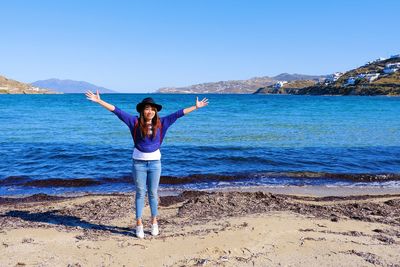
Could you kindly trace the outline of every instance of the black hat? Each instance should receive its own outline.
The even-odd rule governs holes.
[[[138,103],[136,107],[137,112],[139,112],[140,113],[142,109],[143,109],[145,105],[150,105],[157,108],[158,113],[162,108],[162,106],[158,104],[156,104],[154,100],[150,97],[142,99],[142,102]]]

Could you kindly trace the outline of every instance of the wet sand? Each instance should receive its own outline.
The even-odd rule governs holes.
[[[249,192],[236,192],[230,191],[218,192],[186,191],[179,194],[160,197],[160,236],[152,237],[149,232],[149,208],[146,203],[144,219],[146,236],[144,240],[136,239],[134,229],[134,195],[125,194],[91,195],[71,197],[56,197],[45,195],[36,195],[25,198],[0,198],[0,266],[216,266],[386,266],[400,266],[400,194],[342,194],[313,196],[309,194],[282,194],[249,190]]]

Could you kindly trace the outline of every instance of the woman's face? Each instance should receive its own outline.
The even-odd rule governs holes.
[[[145,105],[143,113],[144,113],[144,118],[148,121],[153,119],[155,115],[156,111],[156,109],[150,105]]]

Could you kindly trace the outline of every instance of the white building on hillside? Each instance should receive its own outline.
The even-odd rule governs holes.
[[[391,64],[386,64],[384,69],[383,72],[387,74],[391,74],[397,71],[400,67],[400,63],[389,63]]]
[[[351,85],[355,85],[357,79],[354,77],[349,77],[344,85],[344,86]]]
[[[380,57],[379,58],[372,61],[369,61],[368,60],[367,65],[370,64],[375,63],[386,60],[386,58]]]
[[[371,82],[377,79],[380,75],[379,73],[368,73],[369,74],[366,74],[365,78],[369,81],[367,82]]]
[[[336,81],[344,74],[340,72],[335,72],[335,73],[328,75],[326,79],[325,80],[326,85],[328,82],[328,84]]]
[[[399,69],[397,68],[386,68],[382,71],[386,74],[390,74],[394,73]]]
[[[286,81],[280,81],[276,82],[273,86],[273,88],[277,89],[281,88],[284,84],[289,83]]]
[[[385,65],[385,68],[400,68],[400,62],[396,62],[398,63],[390,63]]]

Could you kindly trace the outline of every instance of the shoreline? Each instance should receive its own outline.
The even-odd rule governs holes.
[[[400,194],[400,188],[394,187],[368,186],[320,186],[316,185],[314,186],[247,186],[237,187],[233,186],[231,187],[204,189],[181,189],[161,188],[159,191],[159,197],[170,196],[177,196],[186,191],[211,192],[259,192],[289,195],[300,195],[316,197],[337,196],[336,197],[358,195],[393,195]],[[128,196],[134,194],[134,191],[110,192],[95,192],[85,191],[79,192],[66,192],[58,194],[40,193],[5,195],[0,195],[0,198],[12,198],[16,199],[20,198],[24,198],[35,195],[43,195],[68,198],[69,197],[74,197],[104,195],[126,195]]]

